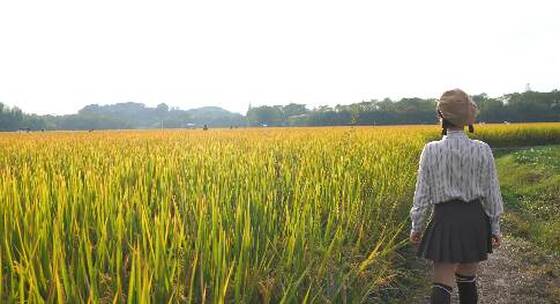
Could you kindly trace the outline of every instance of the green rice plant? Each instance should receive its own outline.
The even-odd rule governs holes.
[[[63,132],[34,134],[6,133],[0,135],[0,303],[208,303],[377,302],[383,297],[383,290],[395,286],[400,272],[395,267],[398,249],[406,244],[409,229],[408,214],[413,193],[419,154],[425,142],[439,137],[438,126],[411,126],[375,127],[294,128],[152,131]],[[499,146],[557,142],[560,134],[559,123],[477,127],[477,137]]]

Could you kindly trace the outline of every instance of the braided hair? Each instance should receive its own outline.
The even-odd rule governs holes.
[[[444,117],[440,110],[438,109],[437,111],[439,116],[441,119],[442,135],[447,135],[447,131],[449,127],[455,128],[457,127]],[[474,126],[471,124],[468,125],[468,130],[470,133],[474,133]]]

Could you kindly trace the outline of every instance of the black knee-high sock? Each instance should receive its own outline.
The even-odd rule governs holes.
[[[478,301],[478,296],[476,282],[476,275],[466,275],[455,273],[456,282],[458,287],[460,303],[463,304],[476,304]]]
[[[451,297],[452,287],[442,283],[434,282],[432,283],[431,294],[431,304],[449,304],[450,302]]]

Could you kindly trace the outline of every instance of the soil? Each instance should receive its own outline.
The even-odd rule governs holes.
[[[500,248],[496,248],[486,261],[480,263],[477,278],[477,285],[479,297],[479,303],[503,304],[508,303],[527,303],[531,304],[548,303],[560,303],[560,257],[542,251],[531,243],[521,238],[505,235]],[[417,260],[416,265],[419,272],[423,272],[424,280],[414,292],[416,294],[407,299],[405,303],[429,303],[429,297],[431,277],[431,262],[420,258],[410,257]],[[457,286],[453,285],[452,303],[459,303]]]

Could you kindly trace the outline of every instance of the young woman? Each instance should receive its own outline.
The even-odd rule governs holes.
[[[469,139],[463,130],[468,124],[469,132],[474,132],[474,120],[477,113],[477,107],[467,94],[458,88],[443,93],[437,104],[437,111],[441,120],[443,139],[426,143],[421,154],[413,205],[410,211],[412,227],[409,241],[418,246],[416,255],[433,261],[433,275],[431,293],[431,303],[450,303],[453,281],[456,281],[459,292],[460,303],[477,303],[478,297],[476,283],[477,262],[487,260],[487,254],[492,252],[492,248],[500,247],[501,235],[499,222],[503,209],[503,205],[493,155],[489,145],[482,141]],[[431,217],[430,222],[424,227],[429,214]]]

